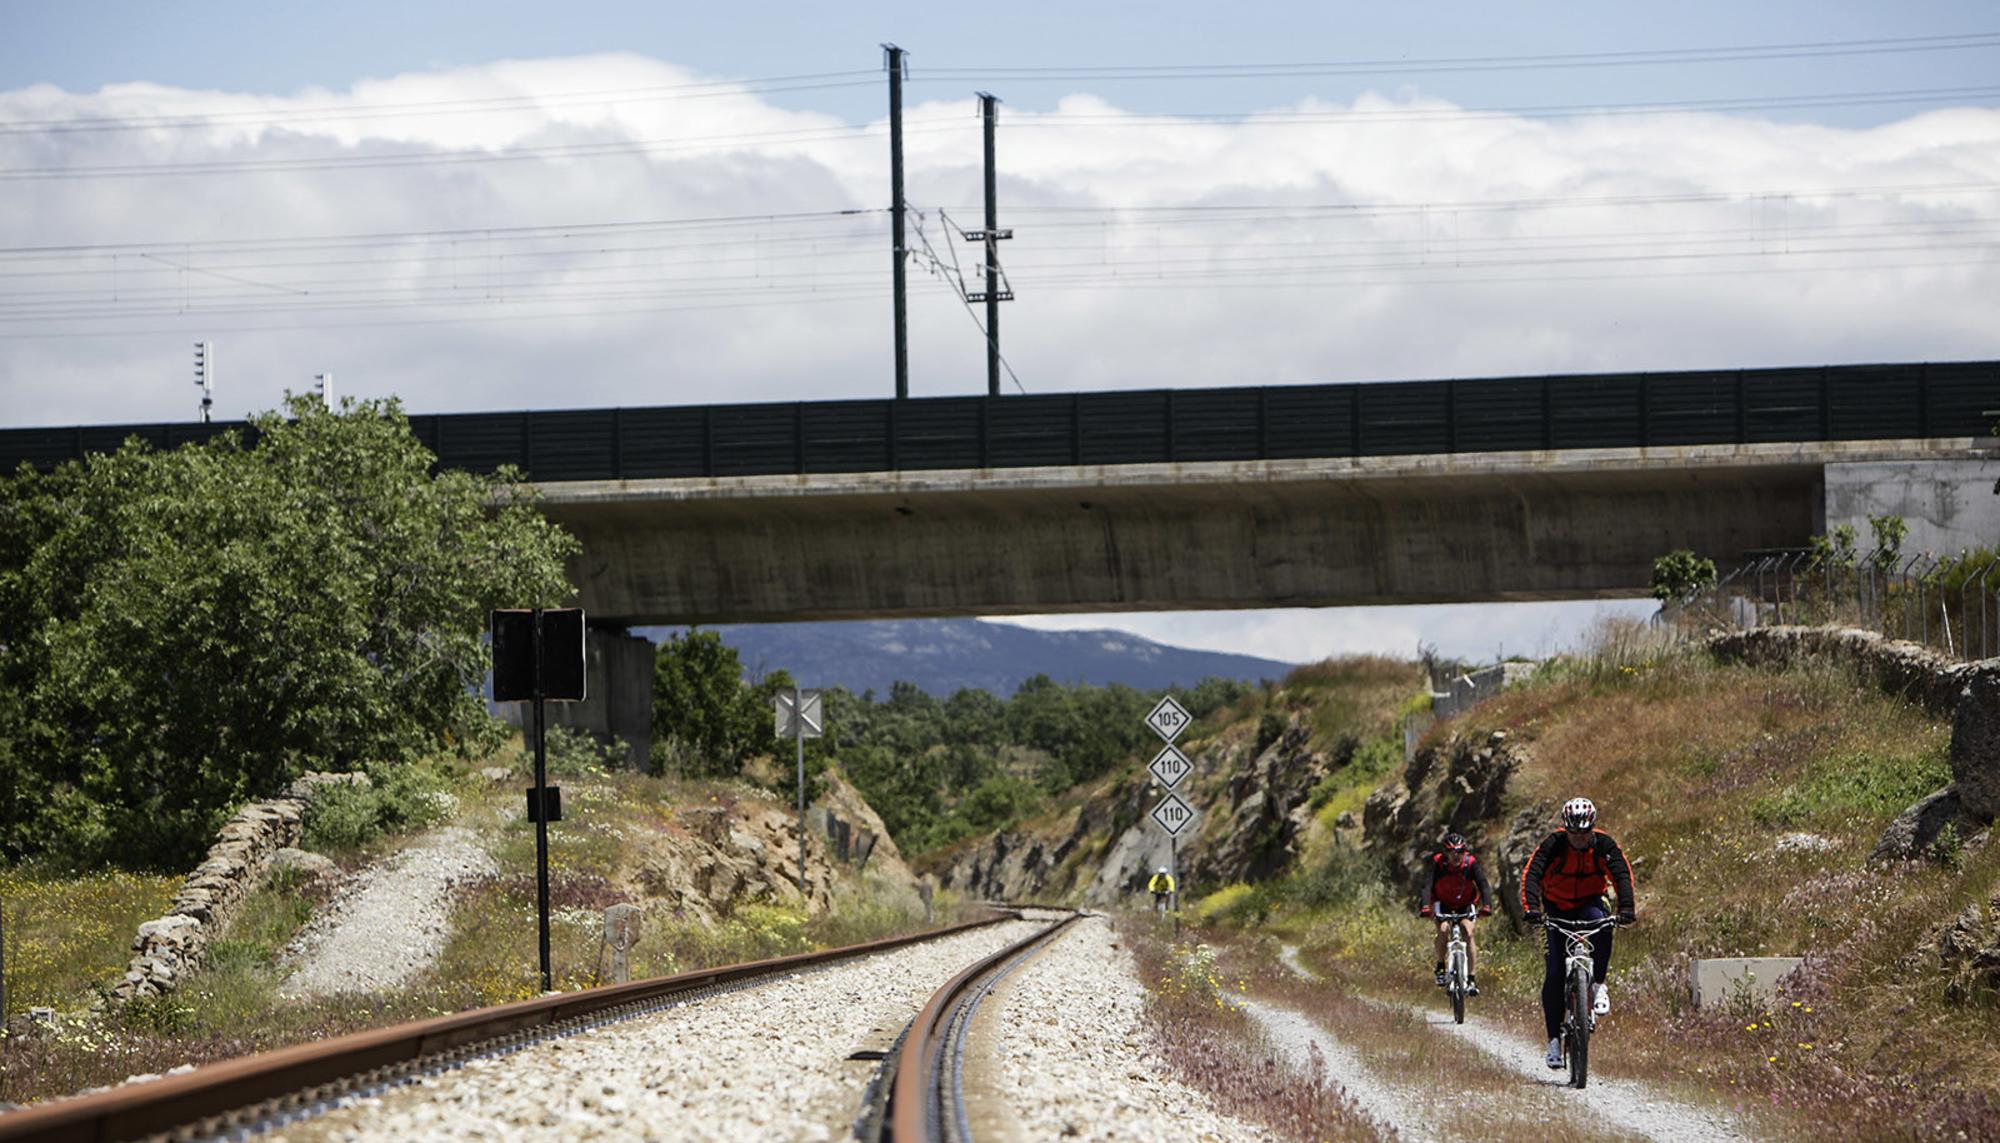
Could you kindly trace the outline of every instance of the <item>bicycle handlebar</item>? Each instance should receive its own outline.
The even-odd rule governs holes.
[[[1431,915],[1433,919],[1442,921],[1471,919],[1475,919],[1478,915],[1476,907],[1463,912],[1451,912],[1433,908]]]
[[[1564,919],[1543,914],[1543,926],[1552,930],[1577,935],[1590,935],[1619,923],[1615,915],[1592,919]]]

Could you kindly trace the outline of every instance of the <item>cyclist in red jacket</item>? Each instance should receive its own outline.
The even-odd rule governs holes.
[[[1479,917],[1490,916],[1492,894],[1485,878],[1462,835],[1454,832],[1445,836],[1443,849],[1432,857],[1420,916],[1431,917],[1436,910],[1462,912],[1477,902]],[[1436,923],[1435,952],[1435,982],[1442,988],[1446,983],[1445,956],[1451,922],[1441,920]],[[1476,980],[1476,949],[1473,937],[1473,920],[1466,919],[1465,924],[1467,953],[1467,995],[1478,995]]]
[[[1563,805],[1560,829],[1546,837],[1522,871],[1521,900],[1525,923],[1540,927],[1545,906],[1549,916],[1564,920],[1596,920],[1607,916],[1605,893],[1615,887],[1618,907],[1615,923],[1626,926],[1636,921],[1636,900],[1631,867],[1614,838],[1594,828],[1597,812],[1593,803],[1580,796]],[[1546,1030],[1550,1038],[1546,1066],[1557,1070],[1563,1066],[1561,1032],[1566,948],[1564,941],[1551,934],[1548,940],[1542,996]],[[1613,930],[1607,928],[1593,936],[1593,1013],[1599,1017],[1609,1013],[1609,998],[1605,980],[1612,951]]]

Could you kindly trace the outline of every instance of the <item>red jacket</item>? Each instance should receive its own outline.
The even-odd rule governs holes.
[[[1441,852],[1433,856],[1423,904],[1427,908],[1437,905],[1454,912],[1463,911],[1475,902],[1490,906],[1493,896],[1475,858],[1468,852],[1462,868],[1452,868],[1445,853]]]
[[[1564,831],[1559,830],[1546,837],[1522,871],[1521,900],[1524,912],[1540,912],[1545,901],[1550,909],[1568,910],[1602,902],[1605,893],[1615,886],[1621,912],[1637,911],[1631,868],[1615,839],[1604,832],[1593,830],[1592,844],[1580,850],[1570,845]]]

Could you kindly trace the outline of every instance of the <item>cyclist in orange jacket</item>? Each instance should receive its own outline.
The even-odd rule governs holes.
[[[1442,850],[1433,856],[1420,913],[1421,917],[1431,917],[1436,910],[1462,912],[1476,903],[1480,917],[1491,915],[1492,892],[1463,836],[1453,831],[1445,837]],[[1446,983],[1445,956],[1451,922],[1438,920],[1434,947],[1436,959],[1435,982],[1442,988]],[[1476,980],[1476,948],[1473,936],[1473,920],[1467,918],[1465,925],[1467,953],[1467,995],[1479,995]]]
[[[1614,838],[1595,829],[1596,806],[1581,796],[1566,803],[1561,812],[1562,827],[1543,840],[1522,872],[1521,899],[1525,922],[1539,927],[1545,907],[1548,915],[1562,920],[1597,920],[1607,916],[1605,893],[1615,887],[1618,907],[1616,923],[1623,926],[1636,921],[1636,899],[1630,865]],[[1564,994],[1565,942],[1552,936],[1548,940],[1541,1000],[1550,1041],[1545,1063],[1554,1070],[1564,1066],[1560,1035]],[[1608,928],[1593,936],[1593,1013],[1599,1017],[1609,1013],[1609,998],[1605,981],[1612,950],[1613,930]]]

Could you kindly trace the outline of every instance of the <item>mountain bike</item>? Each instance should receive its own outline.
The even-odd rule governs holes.
[[[1594,1030],[1595,1018],[1592,1010],[1593,936],[1617,923],[1614,917],[1574,921],[1545,916],[1544,923],[1552,941],[1559,936],[1566,941],[1564,1006],[1561,1034],[1570,1074],[1570,1085],[1581,1090],[1587,1083],[1590,1036]]]
[[[1452,922],[1446,957],[1446,990],[1450,999],[1455,1023],[1464,1024],[1465,1005],[1470,985],[1470,967],[1469,950],[1464,923],[1477,915],[1477,910],[1470,907],[1462,912],[1449,912],[1438,908],[1433,914],[1435,920]]]

